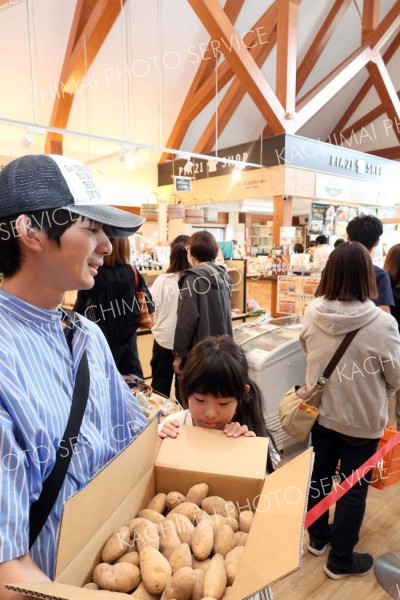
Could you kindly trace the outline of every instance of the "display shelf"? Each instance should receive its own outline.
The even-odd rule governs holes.
[[[273,244],[272,223],[270,224],[262,225],[258,223],[253,223],[251,227],[251,255],[255,257],[258,253],[263,254],[268,253],[271,249]]]
[[[235,312],[246,313],[246,261],[242,259],[232,259],[224,261],[227,267],[227,271],[232,280],[231,299],[231,308],[234,314]]]

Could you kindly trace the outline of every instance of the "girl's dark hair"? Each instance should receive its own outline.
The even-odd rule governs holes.
[[[192,256],[196,259],[201,262],[213,262],[216,258],[218,254],[218,246],[216,241],[214,237],[209,232],[205,231],[200,231],[193,234],[188,240],[187,244],[190,248],[190,252]]]
[[[19,271],[23,257],[15,228],[15,222],[19,214],[2,219],[0,223],[0,272],[6,277],[11,277]],[[53,240],[60,247],[60,239],[63,233],[76,221],[82,218],[71,213],[67,210],[58,208],[60,209],[37,211],[25,214],[30,219],[32,227],[40,230],[44,230],[49,240]]]
[[[358,242],[346,242],[336,247],[330,254],[325,268],[322,274],[318,295],[323,296],[328,300],[353,301],[355,300],[363,302],[369,299],[377,297],[376,278],[374,269],[371,258],[365,246]]]
[[[171,241],[170,246],[171,248],[176,244],[181,242],[185,244],[188,242],[190,236],[185,234],[179,234],[175,239]]]
[[[304,246],[299,242],[297,242],[294,246],[294,253],[304,253]]]
[[[186,242],[177,242],[171,247],[170,260],[169,267],[166,272],[169,273],[180,273],[187,269],[191,267],[187,257]]]
[[[391,247],[386,257],[384,265],[384,269],[388,272],[392,286],[396,288],[396,287],[400,287],[400,244],[397,244]]]
[[[131,249],[129,240],[126,236],[121,238],[109,238],[112,245],[112,252],[108,255],[104,256],[104,265],[108,266],[113,267],[117,265],[125,264],[130,262]]]
[[[249,377],[247,359],[241,347],[228,335],[212,337],[206,337],[195,345],[190,352],[180,379],[180,395],[183,406],[187,409],[189,397],[195,393],[210,394],[216,397],[232,397],[238,400],[235,418],[241,425],[245,425],[259,437],[268,437],[276,450],[276,445],[272,435],[266,427],[262,407],[263,403],[261,390]],[[274,471],[269,454],[266,466],[269,472]],[[246,394],[245,389],[246,384],[250,386],[250,391]]]

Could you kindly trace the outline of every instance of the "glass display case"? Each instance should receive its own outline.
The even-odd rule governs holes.
[[[291,386],[305,384],[306,362],[299,340],[303,317],[297,315],[278,318],[273,318],[265,315],[258,320],[235,327],[233,332],[234,340],[242,347],[248,360],[250,377],[261,389],[263,396],[263,410],[266,423],[273,435],[279,450],[284,450],[300,444],[286,434],[282,429],[278,412],[279,403],[281,398]]]

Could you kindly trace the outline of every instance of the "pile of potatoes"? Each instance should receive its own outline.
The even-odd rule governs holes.
[[[178,492],[160,493],[153,497],[145,509],[141,510],[136,518],[112,534],[102,550],[102,562],[95,567],[93,574],[93,582],[86,584],[85,588],[127,593],[138,600],[223,600],[227,599],[239,565],[254,515],[250,510],[238,511],[234,503],[217,496],[208,496],[209,488],[207,484],[201,483],[191,487],[185,496]]]

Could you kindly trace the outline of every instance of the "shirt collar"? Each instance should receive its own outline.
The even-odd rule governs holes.
[[[0,307],[16,317],[26,321],[39,323],[60,322],[64,315],[64,313],[61,309],[53,310],[49,310],[37,307],[26,302],[9,293],[2,289],[0,289]]]

